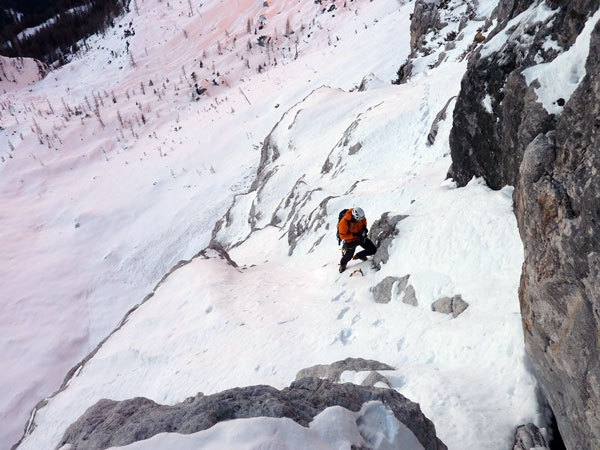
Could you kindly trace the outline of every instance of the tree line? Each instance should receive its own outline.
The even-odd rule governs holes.
[[[49,64],[63,64],[68,61],[70,55],[76,53],[81,45],[81,41],[92,35],[103,31],[114,24],[114,20],[127,10],[129,0],[0,0],[0,54],[11,57],[32,57]],[[42,25],[36,32],[28,36],[22,34],[22,31]]]

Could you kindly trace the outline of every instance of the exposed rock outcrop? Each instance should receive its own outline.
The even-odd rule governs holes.
[[[376,303],[389,303],[394,296],[394,292],[393,291],[395,286],[398,293],[406,289],[407,283],[408,283],[409,275],[402,277],[398,277],[388,276],[386,277],[376,285],[372,289],[374,299]]]
[[[438,1],[424,0],[416,0],[415,6],[410,26],[411,46],[411,56],[415,56],[419,52],[427,52],[425,36],[430,32],[441,29],[444,25],[440,16]]]
[[[551,114],[543,107],[535,92],[539,85],[535,80],[528,86],[522,72],[525,68],[555,59],[557,55],[571,47],[589,19],[599,7],[596,0],[559,1],[501,0],[495,14],[500,24],[491,37],[506,33],[508,39],[498,50],[485,44],[470,61],[454,111],[454,124],[450,139],[453,162],[449,174],[462,186],[474,176],[482,176],[493,189],[515,184],[515,213],[526,252],[519,294],[527,350],[535,373],[555,415],[562,438],[569,449],[600,449],[600,355],[598,340],[600,333],[600,180],[600,132],[600,24],[596,24],[592,33],[584,77],[571,97],[555,101],[561,108]],[[520,14],[519,18],[506,29],[506,23]]]
[[[454,96],[447,101],[443,108],[439,111],[434,120],[430,128],[427,138],[427,145],[430,146],[434,144],[439,130],[440,123],[446,120],[448,108],[451,103],[456,97]]]
[[[416,0],[410,23],[410,55],[397,71],[397,78],[391,82],[395,84],[403,84],[411,77],[415,68],[419,73],[424,60],[417,62],[418,58],[431,56],[426,63],[429,68],[437,67],[450,57],[446,52],[456,49],[458,41],[474,41],[462,52],[461,60],[484,38],[481,30],[486,29],[491,25],[487,16],[478,16],[478,0]],[[475,29],[465,30],[469,22],[478,22],[479,30],[475,33]]]
[[[469,60],[467,72],[462,80],[461,89],[454,111],[454,124],[450,137],[453,164],[448,174],[462,186],[467,184],[473,176],[484,178],[490,187],[498,189],[507,184],[514,186],[517,182],[520,163],[526,146],[538,135],[554,129],[556,125],[556,117],[548,113],[537,101],[534,84],[527,86],[522,71],[528,67],[553,60],[560,52],[560,48],[567,49],[572,45],[584,26],[586,17],[598,7],[595,0],[581,0],[573,2],[548,1],[548,5],[532,0],[502,0],[494,14],[500,23],[488,38],[488,42],[493,38],[501,39],[504,33],[508,38],[497,51],[493,45],[482,45]],[[544,9],[541,14],[525,12],[532,4]],[[508,21],[523,13],[522,19],[506,30]],[[557,45],[545,45],[550,41],[555,41]],[[549,12],[548,7],[555,9]]]
[[[171,406],[161,405],[142,397],[123,401],[102,400],[90,408],[73,424],[68,428],[58,447],[70,444],[72,450],[101,450],[112,446],[123,445],[145,439],[162,432],[175,432],[187,434],[207,429],[219,422],[232,419],[256,417],[288,417],[305,427],[323,410],[332,406],[341,406],[352,411],[359,411],[363,404],[372,401],[379,401],[392,411],[397,420],[410,429],[426,450],[444,450],[448,448],[436,437],[434,424],[422,414],[418,404],[412,402],[394,390],[359,386],[352,384],[336,384],[320,378],[302,378],[281,391],[269,386],[253,386],[233,389],[209,396],[200,394],[179,404]]]
[[[397,224],[409,216],[405,215],[396,215],[390,217],[389,212],[384,212],[380,218],[374,221],[370,228],[369,237],[378,248],[377,252],[373,257],[373,266],[379,270],[381,268],[381,264],[385,264],[389,259],[389,248],[397,234],[398,236]]]
[[[415,289],[412,285],[407,283],[411,275],[406,275],[402,277],[387,276],[371,289],[373,293],[374,301],[377,303],[389,303],[394,298],[401,298],[402,303],[408,304],[412,306],[418,306],[418,302]]]
[[[418,306],[418,302],[415,289],[412,285],[408,284],[404,292],[404,296],[402,300],[403,303],[408,304],[412,306]]]

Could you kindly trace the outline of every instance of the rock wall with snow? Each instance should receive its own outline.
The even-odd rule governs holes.
[[[507,1],[500,2],[494,16],[497,26],[490,31],[484,44],[470,59],[454,112],[454,123],[450,138],[453,163],[449,175],[463,186],[474,176],[483,177],[492,188],[515,185],[515,210],[525,251],[520,296],[526,347],[536,374],[557,419],[559,429],[567,448],[600,448],[600,367],[598,349],[600,321],[600,279],[599,238],[600,205],[598,189],[600,156],[599,118],[600,82],[600,27],[597,1]]]

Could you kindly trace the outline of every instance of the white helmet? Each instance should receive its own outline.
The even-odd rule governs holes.
[[[355,208],[353,208],[352,215],[355,220],[359,221],[365,218],[365,214],[361,207],[357,207]]]

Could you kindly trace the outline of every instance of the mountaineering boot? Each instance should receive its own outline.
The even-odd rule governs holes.
[[[341,273],[345,271],[346,267],[345,265],[340,264],[339,267],[339,273]]]

